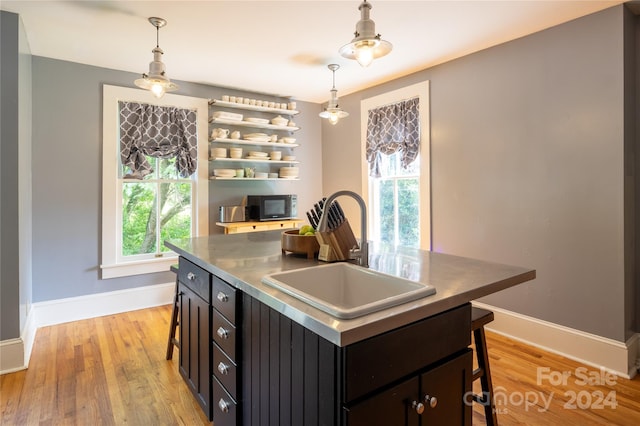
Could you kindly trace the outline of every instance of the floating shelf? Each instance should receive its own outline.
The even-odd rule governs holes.
[[[209,158],[209,161],[232,162],[260,163],[267,164],[299,164],[299,161],[271,160],[270,159],[262,160],[243,158],[231,158],[225,157],[223,158]]]
[[[218,138],[210,138],[209,141],[212,142],[230,144],[236,144],[258,146],[285,147],[293,148],[299,146],[299,144],[292,143],[272,142],[260,142],[245,140],[225,138],[224,139]]]
[[[299,179],[298,177],[294,178],[257,178],[235,177],[218,177],[212,176],[208,179],[213,180],[217,180],[240,181],[294,181],[298,181]]]
[[[251,111],[266,112],[282,114],[291,115],[296,115],[300,112],[296,110],[281,109],[265,107],[252,105],[235,103],[219,100],[209,100],[209,105],[213,105],[221,107],[233,108],[247,110]]]
[[[248,127],[254,128],[275,130],[294,131],[300,130],[300,127],[288,126],[281,126],[270,124],[263,124],[237,120],[232,120],[217,118],[210,118],[208,123],[217,124],[222,124],[235,126]]]

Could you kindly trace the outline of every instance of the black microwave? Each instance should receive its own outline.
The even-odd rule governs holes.
[[[293,219],[297,217],[297,195],[288,194],[290,195],[247,195],[247,205],[249,213],[249,219],[256,221],[267,221],[274,220]]]

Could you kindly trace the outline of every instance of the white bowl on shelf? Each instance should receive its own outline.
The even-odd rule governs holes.
[[[287,161],[295,161],[295,159],[296,157],[292,155],[287,155],[282,157],[282,160]]]
[[[282,156],[282,152],[280,151],[272,151],[269,155],[270,159],[276,161],[277,161],[281,160]]]
[[[297,138],[289,137],[283,137],[279,140],[283,143],[285,143],[290,144],[295,143],[296,139]]]
[[[214,169],[214,176],[219,177],[235,177],[236,173],[235,169]]]
[[[255,172],[255,178],[262,179],[266,179],[268,177],[268,173],[264,172]]]

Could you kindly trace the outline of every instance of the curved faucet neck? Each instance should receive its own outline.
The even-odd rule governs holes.
[[[335,199],[341,196],[348,196],[356,200],[360,207],[361,213],[360,221],[361,229],[359,257],[359,263],[361,266],[368,267],[368,251],[367,228],[367,215],[365,202],[361,196],[353,191],[345,190],[341,190],[330,195],[326,200],[322,209],[322,213],[318,227],[318,231],[326,232],[328,219],[328,210]]]

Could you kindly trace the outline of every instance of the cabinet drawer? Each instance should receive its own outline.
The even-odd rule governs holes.
[[[213,343],[213,371],[215,376],[234,399],[237,399],[237,368],[234,362],[226,356],[217,344]]]
[[[206,302],[211,303],[211,297],[210,274],[205,270],[187,260],[180,256],[179,261],[179,266],[178,277],[179,281],[189,288],[205,300]]]
[[[216,276],[211,275],[212,285],[213,306],[233,324],[236,325],[237,299],[236,294],[238,290],[233,287]]]
[[[231,360],[236,361],[236,328],[217,311],[214,308],[213,313],[213,323],[212,321],[213,329],[212,331],[213,339],[224,352],[228,355]]]
[[[225,390],[217,379],[213,377],[213,421],[216,426],[236,426],[237,416],[238,411],[237,408],[237,404]]]
[[[398,378],[409,375],[469,346],[471,338],[471,304],[461,306],[343,348],[341,352],[344,368],[344,402],[349,402],[392,382]]]

